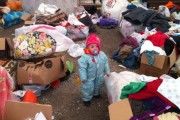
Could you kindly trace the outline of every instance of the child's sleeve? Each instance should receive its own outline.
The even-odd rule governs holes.
[[[79,72],[79,73],[81,81],[86,81],[87,79],[87,62],[84,56],[83,56],[78,60]]]

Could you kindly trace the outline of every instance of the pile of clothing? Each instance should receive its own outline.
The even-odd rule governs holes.
[[[108,96],[110,103],[113,103],[121,100],[127,98],[135,100],[139,100],[143,101],[143,105],[145,110],[142,114],[134,115],[136,116],[131,117],[131,120],[142,120],[152,118],[170,110],[172,111],[177,110],[180,112],[179,107],[180,109],[179,98],[179,92],[180,90],[178,86],[180,77],[176,79],[167,75],[163,75],[158,78],[158,77],[147,76],[145,75],[140,75],[132,72],[124,71],[119,73],[113,72],[110,75],[110,77],[106,77],[105,80],[106,85],[108,93]]]

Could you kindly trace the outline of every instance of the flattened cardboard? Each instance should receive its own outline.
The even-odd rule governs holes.
[[[6,39],[4,38],[0,38],[0,50],[5,50],[6,48]]]
[[[109,112],[110,120],[129,120],[133,115],[130,104],[128,99],[124,99],[124,100],[114,103],[109,106]]]
[[[37,104],[33,103],[22,102],[8,101],[7,100],[5,107],[5,115],[4,120],[26,120],[28,118],[35,118],[33,117],[37,114],[36,113],[42,112],[45,116],[47,120],[52,120],[52,106],[50,105]]]
[[[11,50],[10,52],[10,47],[8,43],[6,38],[0,38],[0,58],[9,58],[10,56],[10,54]]]
[[[45,85],[49,84],[54,81],[59,79],[60,78],[64,77],[66,74],[65,75],[66,69],[65,64],[62,60],[60,56],[57,57],[47,58],[37,63],[28,62],[22,61],[18,63],[17,74],[17,83],[18,85],[27,84],[36,84]]]

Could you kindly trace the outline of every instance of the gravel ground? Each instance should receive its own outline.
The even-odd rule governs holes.
[[[78,77],[77,66],[74,73],[70,75],[68,79],[62,82],[61,81],[60,87],[59,87],[55,89],[51,89],[43,93],[41,97],[40,98],[40,103],[52,104],[53,108],[53,115],[55,116],[55,120],[109,120],[108,111],[108,105],[109,105],[107,97],[105,90],[105,88],[103,88],[102,94],[102,98],[97,100],[93,100],[91,106],[89,107],[84,107],[80,98],[80,85],[78,79],[77,80]],[[118,30],[119,29],[102,29],[98,27],[97,28],[97,32],[100,36],[102,39],[102,50],[106,53],[109,58],[109,62],[111,70],[112,71],[121,72],[119,71],[128,70],[118,66],[119,64],[111,59],[110,59],[113,52],[113,51],[117,49],[120,41],[121,36]],[[14,33],[14,29],[21,26],[22,25],[18,25],[11,28],[4,30],[5,29],[0,29],[0,37],[10,37],[11,39],[15,36],[11,35]],[[141,102],[139,101],[131,101],[132,105],[133,112],[136,114],[142,112],[141,106],[142,106]],[[67,58],[72,61],[73,61],[76,66],[77,64],[77,58],[73,58],[67,55]],[[83,41],[82,42],[78,42],[78,43],[82,43]]]

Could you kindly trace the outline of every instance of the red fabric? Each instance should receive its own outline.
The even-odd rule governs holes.
[[[164,44],[167,38],[168,40],[169,37],[167,35],[161,32],[158,32],[154,34],[147,37],[147,40],[150,40],[153,44],[154,46],[163,47],[164,47]]]
[[[176,107],[175,105],[159,93],[157,91],[158,87],[161,85],[162,81],[161,79],[158,79],[151,82],[148,82],[145,87],[145,88],[138,92],[133,94],[129,95],[129,98],[139,100],[147,99],[153,97],[158,97],[162,100],[167,104],[171,106]]]
[[[86,40],[86,47],[87,47],[91,44],[96,44],[100,51],[101,44],[101,40],[100,39],[96,34],[93,33],[89,35]]]

